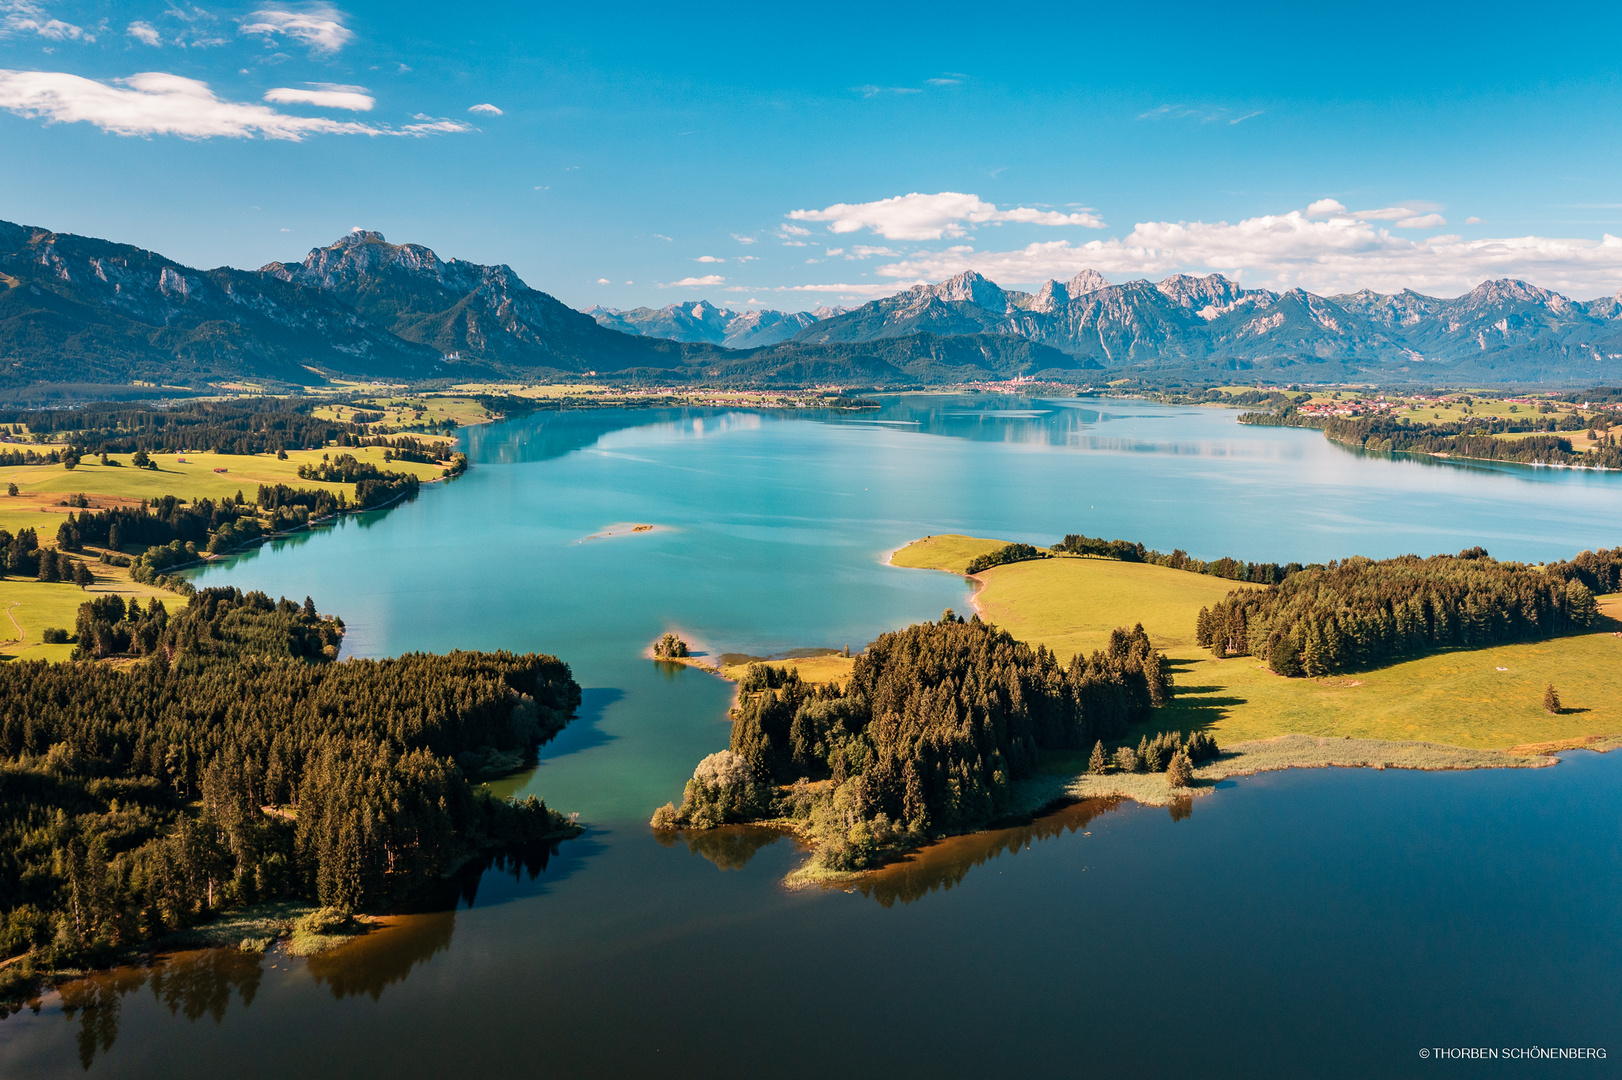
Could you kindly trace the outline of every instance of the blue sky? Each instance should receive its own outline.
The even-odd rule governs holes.
[[[1544,17],[1524,7],[1371,5],[1308,12],[1300,5],[1058,5],[1003,9],[985,5],[527,5],[244,2],[238,6],[0,0],[0,218],[140,244],[197,267],[291,260],[359,225],[460,258],[511,264],[529,283],[579,307],[709,301],[792,309],[851,302],[972,268],[1011,288],[1096,267],[1112,280],[1219,271],[1254,285],[1457,295],[1487,277],[1516,276],[1585,299],[1622,288],[1622,221],[1622,10],[1613,4]]]

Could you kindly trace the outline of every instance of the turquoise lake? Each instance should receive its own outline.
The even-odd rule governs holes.
[[[455,881],[436,906],[331,957],[307,962],[208,952],[102,976],[0,1024],[0,1074],[8,1076],[431,1076],[466,1070],[544,1076],[1052,1075],[1393,1076],[1477,1067],[1419,1060],[1425,1046],[1605,1046],[1622,1024],[1622,756],[1574,753],[1553,769],[1447,774],[1305,770],[1229,782],[1186,815],[1125,804],[1077,806],[1025,827],[956,842],[911,874],[853,891],[785,891],[779,881],[804,855],[769,833],[735,829],[695,842],[661,843],[645,823],[706,754],[727,745],[730,685],[702,672],[656,666],[642,655],[658,634],[674,629],[712,654],[863,645],[881,632],[970,604],[962,578],[885,566],[886,552],[926,534],[959,532],[1046,544],[1072,531],[1213,557],[1285,561],[1452,551],[1480,544],[1497,557],[1539,561],[1622,543],[1622,475],[1355,455],[1306,430],[1241,427],[1229,411],[1109,401],[977,396],[893,398],[860,415],[700,410],[550,412],[465,432],[472,470],[413,501],[227,560],[196,578],[314,601],[348,623],[345,656],[496,648],[557,653],[586,690],[581,714],[506,791],[537,794],[591,826],[542,865],[493,867]],[[1606,1071],[1607,1062],[1513,1064],[1517,1072]],[[652,531],[602,536],[634,522]]]

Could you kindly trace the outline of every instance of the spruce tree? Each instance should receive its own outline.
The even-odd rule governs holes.
[[[1095,775],[1102,775],[1108,770],[1102,741],[1097,741],[1092,752],[1089,764],[1089,772]]]
[[[1172,788],[1183,788],[1188,786],[1192,778],[1192,766],[1186,753],[1180,750],[1171,758],[1166,772],[1168,783]]]
[[[1558,715],[1562,713],[1562,706],[1557,691],[1550,683],[1546,688],[1543,700],[1543,706],[1545,711],[1553,715]]]

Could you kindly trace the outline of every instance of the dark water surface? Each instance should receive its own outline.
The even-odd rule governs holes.
[[[0,1024],[0,1076],[200,1077],[518,1075],[1069,1075],[1368,1076],[1490,1071],[1612,1074],[1607,1062],[1481,1065],[1419,1060],[1421,1046],[1622,1046],[1622,756],[1575,753],[1553,769],[1443,774],[1325,770],[1252,777],[1172,811],[1090,802],[1017,829],[952,840],[849,891],[785,891],[780,879],[803,859],[792,841],[747,828],[659,841],[644,824],[706,753],[726,746],[729,685],[699,672],[662,670],[639,655],[660,631],[678,629],[717,653],[863,644],[878,633],[968,602],[960,579],[882,566],[883,553],[922,534],[953,531],[1045,542],[1071,531],[1139,539],[1163,550],[1281,560],[1457,550],[1480,542],[1500,558],[1549,559],[1622,539],[1622,477],[1438,464],[1346,454],[1313,432],[1238,428],[1231,413],[1122,403],[911,397],[863,419],[698,411],[553,413],[467,433],[473,471],[409,504],[212,567],[202,580],[315,599],[350,623],[349,654],[498,647],[559,653],[586,689],[585,709],[529,772],[502,786],[581,813],[592,829],[538,865],[491,867],[452,883],[442,905],[314,961],[204,951],[91,978]],[[585,540],[610,525],[660,525],[651,533]]]

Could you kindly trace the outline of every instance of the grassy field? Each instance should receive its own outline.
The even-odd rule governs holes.
[[[315,407],[310,414],[320,419],[351,420],[357,411],[381,412],[384,418],[376,423],[403,431],[419,425],[454,419],[458,426],[481,424],[492,420],[492,414],[477,402],[469,398],[433,395],[409,395],[405,396],[386,396],[364,399],[361,407],[351,404],[338,404]],[[437,438],[433,436],[418,436],[422,438]]]
[[[63,660],[71,656],[74,646],[70,644],[46,645],[42,640],[44,628],[56,627],[74,631],[79,605],[95,596],[112,593],[140,597],[161,596],[172,615],[188,602],[183,596],[131,582],[125,573],[90,561],[98,582],[86,589],[70,584],[13,579],[0,580],[0,609],[6,617],[0,618],[0,660],[27,659]]]
[[[296,471],[301,464],[317,464],[324,453],[332,457],[345,453],[388,470],[413,473],[424,481],[439,477],[440,466],[400,461],[384,463],[382,447],[341,448],[335,447],[324,450],[289,450],[287,460],[278,460],[274,455],[174,454],[153,455],[159,469],[137,469],[130,464],[130,455],[109,455],[118,465],[102,466],[97,458],[86,458],[72,471],[61,465],[0,467],[0,527],[15,534],[20,528],[35,527],[43,543],[54,538],[60,518],[74,508],[58,505],[69,494],[85,493],[94,509],[172,495],[184,499],[234,497],[238,491],[252,501],[260,484],[281,484],[308,489],[324,489],[354,498],[354,485],[300,480]],[[19,496],[5,496],[6,484],[17,483]]]
[[[1005,546],[1007,541],[971,537],[958,534],[942,534],[921,539],[893,552],[889,559],[890,565],[907,568],[930,569],[963,575],[969,562],[983,554],[988,554]]]
[[[1602,625],[1589,633],[1534,643],[1439,653],[1377,669],[1322,679],[1285,679],[1252,658],[1217,660],[1193,644],[1197,611],[1225,594],[1235,583],[1160,567],[1081,558],[1057,558],[996,567],[979,575],[984,584],[975,599],[982,616],[1030,644],[1045,644],[1063,657],[1102,646],[1112,628],[1140,622],[1172,661],[1179,693],[1174,705],[1157,715],[1153,728],[1209,729],[1223,745],[1291,733],[1333,738],[1427,741],[1468,748],[1499,750],[1581,742],[1622,732],[1622,595],[1601,598]],[[938,537],[935,555],[904,548],[892,561],[897,565],[928,565],[971,550],[964,537]],[[1541,708],[1543,688],[1555,684],[1567,711],[1552,717]]]

